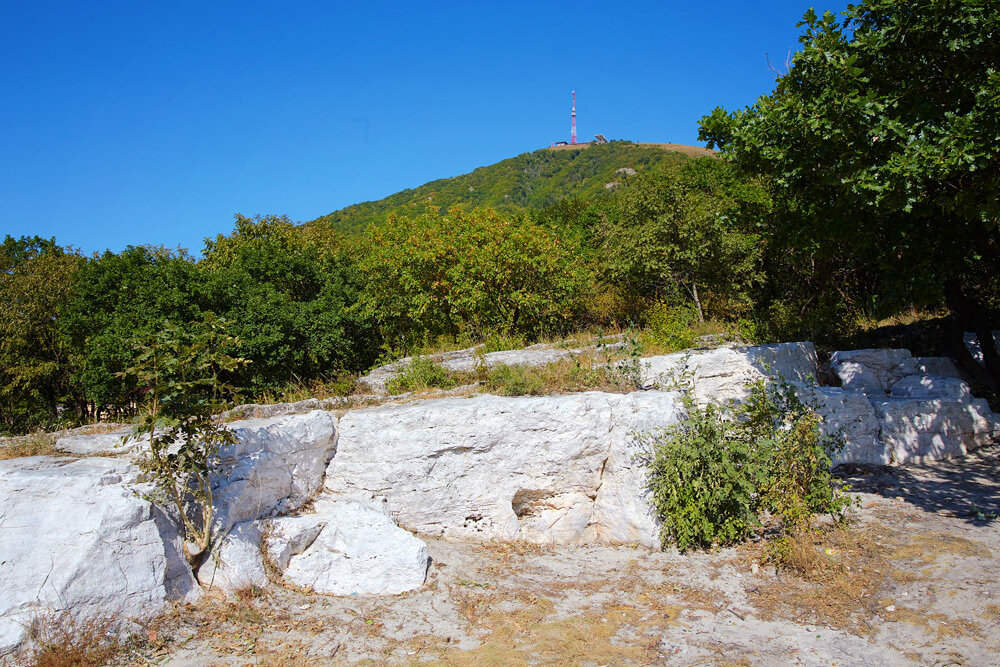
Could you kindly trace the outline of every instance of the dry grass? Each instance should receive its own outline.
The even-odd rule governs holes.
[[[4,460],[35,456],[68,456],[70,455],[55,448],[56,437],[51,434],[35,433],[28,435],[8,438],[0,448],[0,460]]]
[[[26,646],[0,664],[23,667],[85,667],[103,665],[122,664],[126,652],[125,645],[119,635],[117,618],[105,617],[77,620],[66,612],[37,615],[28,626],[29,638]]]
[[[893,547],[888,542],[887,531],[877,523],[864,526],[844,527],[829,525],[818,529],[801,531],[786,538],[778,547],[758,546],[760,560],[778,561],[779,576],[769,583],[758,586],[750,595],[751,601],[765,619],[788,618],[798,622],[817,623],[840,629],[866,633],[874,630],[871,621],[879,611],[877,603],[880,594],[892,580],[897,580],[903,575],[888,561],[887,552]]]
[[[931,532],[917,535],[910,539],[907,544],[899,547],[892,554],[892,558],[900,560],[916,560],[929,565],[937,562],[942,556],[947,555],[969,558],[993,559],[993,552],[979,542],[941,532]]]
[[[888,620],[906,623],[923,629],[935,635],[938,641],[959,637],[979,638],[984,636],[982,626],[970,620],[950,617],[944,614],[902,607],[897,605],[893,612],[884,612]]]

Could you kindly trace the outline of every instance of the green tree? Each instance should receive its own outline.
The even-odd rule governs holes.
[[[175,251],[159,246],[131,246],[117,254],[109,251],[83,260],[76,276],[73,293],[60,312],[63,325],[72,340],[72,378],[75,409],[79,418],[119,418],[131,415],[140,398],[133,378],[121,374],[123,370],[134,363],[136,352],[129,343],[138,336],[159,330],[164,322],[186,322],[200,318],[202,309],[207,309],[205,289],[196,262],[184,251]]]
[[[721,147],[728,158],[749,172],[768,176],[781,209],[776,219],[788,247],[813,249],[820,258],[839,253],[877,269],[885,296],[901,303],[945,303],[951,313],[950,348],[965,368],[995,389],[1000,388],[1000,355],[988,331],[997,326],[998,267],[1000,263],[1000,228],[998,224],[1000,171],[1000,5],[989,0],[868,0],[849,7],[840,20],[833,14],[805,13],[801,51],[794,55],[790,70],[778,79],[775,90],[746,109],[728,113],[719,108],[701,120],[701,139]],[[960,340],[967,327],[977,332],[984,351],[985,368],[976,364]]]
[[[5,430],[18,432],[57,421],[60,408],[70,392],[70,342],[65,333],[60,311],[73,292],[74,281],[80,262],[80,257],[56,245],[54,241],[33,237],[14,238],[7,236],[0,248],[0,425]]]
[[[472,210],[453,209],[445,217],[433,213],[415,217],[391,216],[386,223],[370,227],[366,238],[367,252],[361,264],[366,286],[360,300],[365,315],[376,320],[389,340],[404,347],[425,338],[468,332],[477,337],[492,333],[532,335],[561,326],[582,308],[581,298],[590,284],[587,272],[574,261],[578,249],[553,232],[533,223],[524,213],[502,213],[492,209]]]
[[[759,239],[757,225],[768,204],[767,193],[758,182],[737,177],[731,166],[712,158],[700,158],[678,167],[656,168],[637,174],[625,182],[609,207],[601,232],[602,240],[603,275],[608,282],[623,285],[631,292],[658,299],[681,300],[693,304],[700,319],[704,319],[703,302],[706,290],[728,311],[748,299],[750,289],[759,278]]]
[[[232,394],[234,389],[223,382],[222,377],[233,372],[247,361],[229,354],[239,346],[239,340],[226,333],[228,323],[209,312],[201,319],[182,326],[169,322],[156,331],[145,333],[138,337],[136,362],[123,373],[133,377],[146,396],[144,408],[133,430],[133,435],[146,445],[138,462],[141,469],[152,477],[159,493],[154,500],[174,508],[184,530],[185,539],[184,552],[189,563],[196,571],[211,546],[213,535],[212,475],[218,465],[219,447],[236,442],[234,434],[212,417],[221,408],[220,397]]]
[[[372,328],[349,307],[356,301],[360,282],[351,248],[339,244],[333,235],[305,234],[285,217],[271,216],[253,218],[237,215],[235,229],[232,235],[206,240],[205,256],[199,266],[208,285],[212,307],[233,323],[231,331],[243,341],[242,355],[252,362],[239,379],[240,384],[255,392],[279,388],[291,381],[308,379],[343,370],[356,371],[368,366],[374,359],[378,343]]]

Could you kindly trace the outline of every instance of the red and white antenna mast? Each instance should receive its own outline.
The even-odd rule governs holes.
[[[572,100],[571,123],[571,135],[570,144],[575,145],[577,142],[576,117],[575,100],[575,89],[572,93]]]

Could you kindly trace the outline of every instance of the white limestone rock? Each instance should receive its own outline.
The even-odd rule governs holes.
[[[814,346],[807,342],[745,347],[724,347],[707,350],[694,350],[642,359],[643,376],[642,385],[647,388],[690,390],[697,403],[702,406],[712,401],[722,402],[745,399],[748,394],[748,387],[753,383],[770,377],[798,383],[805,383],[815,379],[817,372],[817,358]]]
[[[978,363],[983,364],[984,362],[982,347],[977,335],[973,332],[965,332],[964,337],[964,343]],[[1000,330],[994,331],[993,332],[994,343],[1000,345]]]
[[[82,456],[99,454],[114,456],[121,456],[133,452],[140,443],[129,437],[130,431],[126,429],[115,432],[99,434],[66,436],[57,440],[54,447],[61,451]]]
[[[341,419],[338,452],[327,470],[326,490],[335,498],[338,494],[386,497],[389,510],[405,528],[430,535],[459,539],[523,539],[536,542],[574,543],[616,534],[615,523],[648,527],[648,509],[638,501],[632,504],[634,514],[611,516],[594,510],[614,503],[598,498],[612,452],[626,449],[632,431],[674,423],[680,411],[678,394],[652,391],[627,396],[597,392],[545,397],[500,397],[485,395],[472,398],[429,401],[350,412]],[[633,495],[639,497],[643,486],[635,479]],[[624,480],[613,493],[627,494]],[[620,468],[635,477],[636,473],[622,461]],[[606,492],[617,488],[612,482]]]
[[[911,375],[903,378],[893,384],[889,396],[895,398],[934,398],[971,399],[972,395],[969,385],[961,379],[950,377],[943,377],[932,375]]]
[[[325,469],[336,451],[337,437],[336,418],[331,414],[319,410],[303,415],[289,415],[275,418],[234,422],[229,426],[237,436],[238,444],[220,450],[219,474],[212,479],[216,513],[215,528],[218,534],[224,534],[235,524],[293,511],[312,499],[322,488]]]
[[[267,587],[268,581],[261,549],[262,533],[254,521],[235,524],[198,570],[198,582],[206,588],[217,588],[226,592],[235,592],[255,586],[259,588]]]
[[[264,550],[270,561],[278,570],[282,571],[287,568],[291,558],[302,553],[309,548],[327,524],[326,519],[315,514],[308,514],[299,516],[283,517],[270,521],[265,532]]]
[[[169,599],[195,600],[200,592],[182,556],[181,540],[172,521],[129,488],[137,479],[138,469],[124,461],[106,458],[69,459],[46,457],[31,457],[0,462],[0,654],[16,647],[25,639],[27,625],[33,614],[65,610],[78,618],[94,617],[147,618],[158,613]]]
[[[831,356],[831,369],[840,378],[842,387],[849,391],[858,391],[872,398],[880,398],[886,396],[895,382],[907,376],[918,372],[918,366],[908,349],[864,349],[858,350],[834,352]]]
[[[825,435],[843,436],[844,448],[834,456],[832,462],[834,466],[844,463],[875,464],[879,465],[891,463],[884,444],[879,439],[880,426],[871,403],[865,395],[859,392],[846,391],[842,388],[798,384],[794,385],[799,399],[812,408],[823,418],[821,429]]]
[[[880,438],[886,445],[889,462],[896,464],[937,460],[950,456],[961,455],[989,443],[1000,434],[1000,424],[984,399],[918,398],[886,398],[871,400],[880,428]]]
[[[954,361],[947,357],[914,357],[916,374],[936,376],[946,378],[954,378],[968,381],[968,375],[957,366]]]
[[[285,581],[321,594],[340,595],[394,595],[419,588],[424,583],[429,563],[426,545],[418,538],[398,526],[391,518],[368,503],[343,500],[321,499],[316,505],[314,514],[275,521],[276,531],[266,543],[272,562],[279,564],[288,556],[282,574]],[[287,541],[278,535],[290,535]]]

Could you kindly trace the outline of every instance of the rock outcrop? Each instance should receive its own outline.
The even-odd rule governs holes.
[[[196,599],[200,592],[182,555],[181,540],[173,522],[135,492],[146,488],[137,482],[138,469],[124,461],[97,457],[77,460],[46,456],[0,461],[0,654],[22,643],[34,615],[66,611],[77,617],[147,618],[161,611],[167,599]]]
[[[467,399],[450,399],[350,412],[341,419],[338,452],[328,468],[326,490],[333,497],[378,497],[387,499],[388,509],[405,528],[445,538],[522,539],[535,542],[638,541],[646,544],[656,539],[649,508],[643,497],[643,474],[634,459],[634,432],[672,425],[683,411],[677,393],[652,391],[626,395],[595,392],[549,397],[500,397],[485,395]]]

